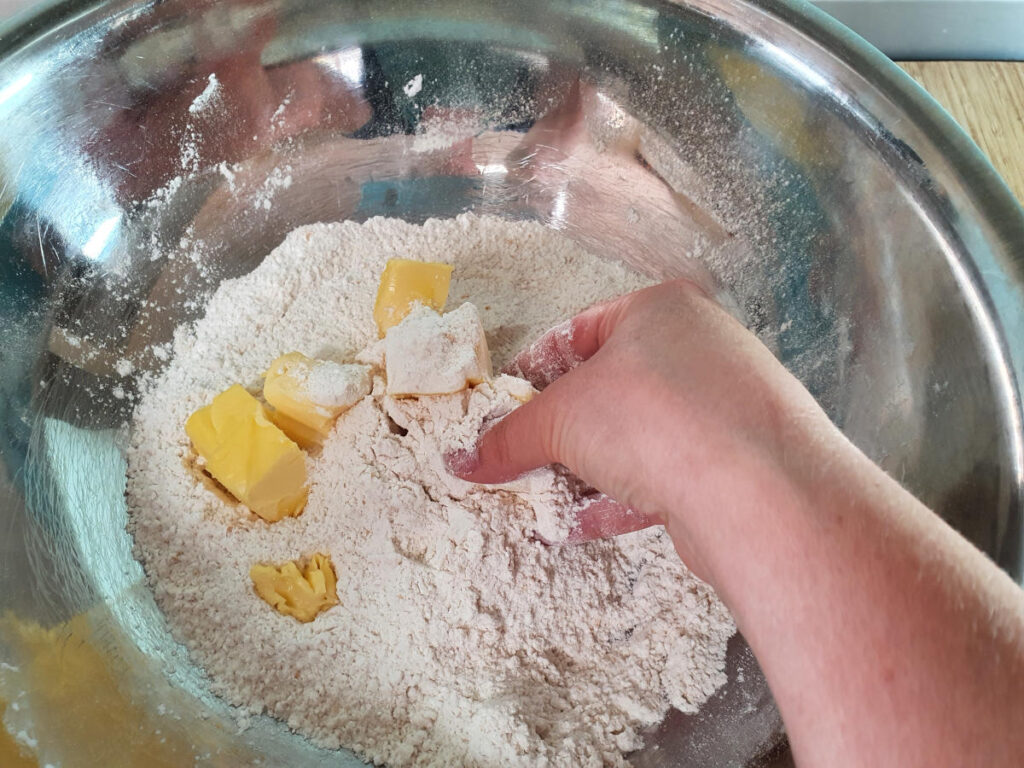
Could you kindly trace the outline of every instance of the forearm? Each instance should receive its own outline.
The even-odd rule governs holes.
[[[716,505],[687,510],[686,531],[710,579],[730,606],[763,667],[786,722],[799,761],[808,766],[878,765],[1019,765],[1024,751],[1024,696],[1024,614],[1020,590],[990,562],[837,435],[840,453],[822,466],[819,440],[805,441],[813,450],[791,447],[789,466],[802,463],[792,453],[806,453],[805,466],[791,474],[769,465],[744,468],[742,484]]]

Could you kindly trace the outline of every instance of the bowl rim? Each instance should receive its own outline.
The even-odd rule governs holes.
[[[774,16],[820,45],[841,62],[854,69],[871,85],[924,129],[940,149],[948,149],[954,154],[958,167],[971,171],[963,187],[989,203],[981,208],[996,214],[993,226],[1010,241],[1024,238],[1024,203],[1018,200],[985,154],[967,132],[928,91],[880,50],[840,21],[807,0],[729,0],[737,3],[756,7]],[[115,3],[111,0],[42,0],[26,7],[0,22],[0,62],[35,40],[90,12]],[[673,6],[691,5],[685,0],[663,0]],[[155,5],[155,0],[132,3],[138,8]]]

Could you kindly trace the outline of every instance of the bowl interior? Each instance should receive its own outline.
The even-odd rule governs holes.
[[[222,280],[250,272],[289,230],[306,223],[388,216],[419,222],[469,211],[543,222],[605,258],[620,260],[657,279],[686,275],[711,289],[779,355],[853,441],[1012,573],[1020,571],[1019,424],[999,326],[974,266],[998,249],[953,182],[939,184],[921,157],[933,149],[911,120],[809,32],[767,8],[730,0],[682,5],[640,1],[487,3],[483,2],[168,2],[109,2],[75,13],[60,5],[8,38],[0,69],[0,371],[4,561],[0,582],[6,618],[0,631],[0,695],[21,705],[5,717],[36,735],[42,762],[115,766],[125,753],[149,761],[203,757],[210,764],[358,765],[353,756],[320,752],[268,718],[243,731],[165,628],[125,534],[123,435],[140,377],[161,370],[175,326],[201,316],[205,300]],[[778,714],[747,646],[737,637],[730,648],[729,683],[698,716],[672,715],[633,759],[637,766],[756,764],[782,739]],[[130,713],[116,740],[66,727],[100,707]],[[72,697],[44,691],[59,676],[80,686]],[[60,638],[88,652],[53,655]]]

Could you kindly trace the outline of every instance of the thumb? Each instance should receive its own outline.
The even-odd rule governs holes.
[[[481,435],[473,449],[456,451],[446,455],[445,460],[449,471],[462,479],[477,483],[499,483],[508,482],[533,469],[558,462],[559,433],[562,424],[561,413],[564,403],[555,388],[551,388],[496,422]]]
[[[482,434],[474,449],[454,452],[445,456],[449,471],[463,479],[479,483],[499,483],[509,481],[530,470],[556,462],[565,462],[566,429],[570,427],[570,412],[576,398],[570,377],[549,386],[597,352],[614,330],[630,300],[628,296],[595,306],[547,332],[514,359],[505,371],[527,379],[538,389],[544,390],[529,402],[513,411]]]

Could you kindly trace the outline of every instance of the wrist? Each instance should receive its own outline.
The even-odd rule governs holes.
[[[827,524],[840,507],[858,507],[854,496],[862,487],[856,476],[862,462],[880,473],[814,406],[817,413],[792,413],[774,429],[763,429],[755,438],[737,430],[736,437],[706,453],[712,457],[691,471],[669,473],[656,509],[686,564],[725,596],[743,591],[751,581],[771,576],[759,566],[819,527]]]

